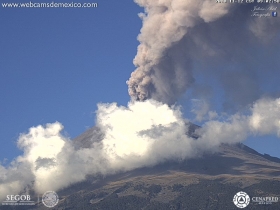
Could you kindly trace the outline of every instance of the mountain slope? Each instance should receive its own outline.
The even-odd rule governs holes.
[[[147,167],[107,177],[88,177],[87,181],[76,184],[59,192],[62,199],[56,209],[145,209],[237,209],[232,202],[233,196],[240,191],[245,191],[251,196],[280,196],[280,164],[267,159],[262,155],[242,144],[235,145],[221,145],[218,152],[214,154],[207,154],[202,157],[180,162],[166,162],[153,167]],[[268,205],[251,204],[249,209],[280,209],[279,203]]]
[[[60,197],[60,203],[52,209],[99,209],[103,210],[150,209],[186,209],[190,210],[195,209],[237,209],[232,201],[234,195],[240,191],[245,191],[251,196],[259,197],[262,196],[280,196],[280,159],[261,154],[243,144],[239,143],[234,145],[220,145],[219,149],[214,153],[205,154],[201,157],[178,162],[179,161],[170,161],[159,164],[153,167],[146,167],[105,177],[99,176],[88,176],[84,182],[77,183],[57,192]],[[93,127],[73,140],[75,147],[89,147],[93,141],[100,141],[104,136],[98,128]],[[251,202],[249,209],[280,209],[280,202],[274,203],[270,205],[261,205]],[[194,131],[200,127],[192,124],[187,134],[195,139],[197,138]],[[34,209],[48,209],[40,203]]]

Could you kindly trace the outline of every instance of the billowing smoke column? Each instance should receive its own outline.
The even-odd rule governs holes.
[[[202,74],[206,77],[216,77],[226,94],[225,103],[230,104],[237,104],[241,106],[246,106],[259,98],[262,94],[258,79],[262,77],[258,74],[263,70],[259,65],[261,59],[267,59],[266,55],[260,55],[260,58],[251,56],[264,47],[272,47],[267,45],[276,36],[279,43],[279,18],[261,18],[255,17],[253,11],[255,4],[239,4],[221,3],[211,0],[199,0],[195,1],[187,0],[135,0],[136,3],[145,8],[145,13],[140,15],[143,21],[143,26],[138,37],[140,44],[134,62],[136,69],[127,82],[129,94],[133,100],[143,100],[151,98],[165,103],[172,104],[190,87],[194,87],[195,82],[194,73]],[[204,68],[193,68],[198,64],[204,66]],[[273,55],[272,49],[268,50],[264,49],[270,52],[270,56]],[[272,68],[264,70],[271,73]],[[274,44],[280,47],[276,40]],[[274,56],[275,60],[279,58]]]
[[[273,83],[273,78],[279,78],[278,67],[270,64],[266,61],[274,61],[277,57],[274,53],[279,47],[279,42],[271,42],[276,39],[279,41],[279,18],[265,18],[251,17],[253,4],[219,4],[211,0],[136,0],[137,3],[145,8],[146,13],[140,15],[143,20],[143,27],[139,36],[140,44],[134,62],[137,68],[127,83],[129,87],[129,93],[133,99],[126,107],[118,106],[114,103],[110,104],[98,104],[96,123],[102,135],[98,134],[92,138],[89,147],[76,147],[72,141],[61,134],[63,127],[59,122],[31,128],[27,134],[22,134],[18,140],[18,147],[23,151],[23,155],[19,156],[7,167],[0,166],[0,200],[4,199],[7,194],[14,194],[32,188],[38,193],[42,193],[48,190],[58,190],[85,179],[87,175],[98,174],[106,175],[129,170],[145,166],[151,166],[167,160],[180,160],[198,156],[207,151],[213,151],[222,143],[234,143],[243,141],[250,135],[259,135],[274,134],[280,138],[280,97],[272,97],[278,91],[271,92],[271,88],[265,89],[261,86],[262,80],[269,78],[268,83],[276,85],[271,87],[275,90],[279,82]],[[202,128],[197,131],[199,137],[195,140],[186,135],[188,129],[179,107],[172,105],[190,86],[197,91],[201,96],[205,96],[196,85],[193,77],[198,73],[208,78],[215,77],[225,92],[226,102],[245,108],[232,115],[227,114],[220,115],[205,102],[193,99],[198,106],[194,110],[198,120],[206,120]],[[264,97],[265,92],[269,93]]]
[[[133,62],[137,68],[131,75],[130,79],[127,83],[129,87],[129,93],[132,98],[138,100],[144,100],[148,98],[153,98],[157,100],[169,103],[173,103],[194,81],[191,70],[191,65],[190,52],[185,45],[181,46],[180,42],[192,27],[204,21],[209,22],[216,20],[228,12],[228,4],[216,4],[215,1],[200,1],[165,0],[161,1],[145,0],[136,0],[135,2],[145,8],[146,13],[139,16],[143,19],[143,26],[138,39],[140,43],[137,54]]]

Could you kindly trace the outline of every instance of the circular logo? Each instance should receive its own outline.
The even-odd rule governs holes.
[[[42,197],[42,203],[47,207],[51,208],[57,205],[57,204],[59,200],[57,193],[53,191],[48,191],[44,193]]]
[[[233,201],[235,205],[239,208],[244,208],[249,205],[250,202],[250,198],[248,194],[247,193],[240,191],[242,192],[239,192],[234,196]]]

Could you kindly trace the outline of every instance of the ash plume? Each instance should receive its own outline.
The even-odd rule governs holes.
[[[243,4],[217,3],[211,0],[200,0],[196,1],[186,0],[165,0],[161,1],[147,0],[136,0],[134,1],[145,9],[145,13],[138,15],[142,18],[143,24],[141,31],[138,37],[140,44],[134,62],[136,68],[127,82],[129,94],[133,100],[143,100],[151,98],[165,103],[172,104],[190,88],[193,88],[196,80],[195,75],[199,73],[206,77],[215,77],[226,93],[225,104],[236,104],[236,106],[246,106],[259,98],[263,93],[258,80],[261,79],[260,72],[265,70],[258,67],[260,60],[252,55],[258,52],[263,47],[271,47],[268,43],[275,43],[279,48],[279,31],[280,25],[279,18],[257,18],[252,16],[255,4]],[[197,63],[204,65],[204,69],[194,68]],[[275,62],[278,58],[273,55],[271,59]]]
[[[272,78],[279,78],[279,61],[276,53],[280,46],[279,37],[279,18],[256,18],[251,16],[251,10],[255,4],[219,4],[211,0],[199,0],[195,1],[187,0],[135,0],[139,5],[145,8],[145,13],[140,15],[143,21],[143,26],[138,39],[140,43],[134,62],[137,68],[127,82],[132,100],[125,106],[119,106],[115,103],[99,104],[96,113],[96,125],[101,133],[94,134],[87,147],[78,147],[67,137],[62,134],[63,125],[57,122],[30,128],[28,133],[21,134],[18,139],[18,146],[24,153],[18,157],[7,167],[0,165],[0,201],[8,194],[23,192],[27,186],[31,187],[38,193],[42,193],[48,190],[56,191],[86,179],[87,175],[108,175],[146,166],[153,166],[167,160],[182,160],[199,156],[206,152],[216,151],[221,142],[230,144],[244,141],[248,136],[273,134],[280,138],[280,103],[278,82]],[[193,99],[194,107],[192,112],[197,115],[196,119],[203,122],[202,128],[196,131],[196,140],[187,135],[188,129],[185,123],[191,121],[184,118],[179,105],[173,105],[188,88],[193,89],[195,94],[202,99]],[[239,109],[233,114],[220,114],[208,104],[210,90],[197,82],[202,76],[208,80],[213,79],[223,91],[225,108],[235,106]],[[264,81],[269,81],[270,86],[263,86]]]

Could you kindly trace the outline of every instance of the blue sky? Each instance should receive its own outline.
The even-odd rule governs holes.
[[[141,21],[137,15],[142,10],[132,1],[118,1],[99,1],[99,8],[77,8],[73,9],[53,8],[0,9],[1,16],[0,21],[1,28],[0,51],[0,95],[1,99],[0,112],[0,160],[6,157],[10,160],[21,152],[16,149],[16,141],[20,133],[27,132],[29,127],[57,121],[61,121],[70,137],[75,137],[94,124],[96,106],[97,102],[111,102],[116,101],[120,104],[126,105],[129,98],[125,81],[129,78],[130,74],[134,69],[132,61],[136,53],[138,43],[137,36],[141,27]]]
[[[21,153],[16,146],[16,142],[20,133],[27,132],[30,127],[57,121],[61,122],[65,127],[65,132],[72,138],[80,134],[90,127],[94,125],[96,104],[100,102],[115,102],[125,106],[129,100],[126,82],[135,68],[132,62],[137,50],[138,43],[137,38],[142,24],[137,14],[143,10],[131,0],[117,1],[109,0],[99,1],[99,8],[77,8],[73,9],[55,8],[26,8],[22,9],[16,8],[0,8],[0,23],[1,27],[0,42],[0,96],[1,100],[0,107],[0,161],[7,157],[9,161]],[[261,153],[266,153],[280,157],[279,150],[280,146],[279,139],[269,136],[258,138],[251,138],[245,143]],[[186,116],[191,116],[188,110],[189,102],[181,100],[183,106],[186,111]]]

